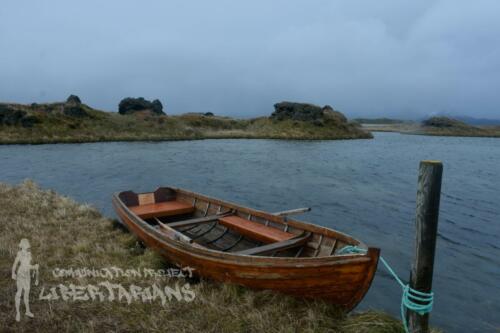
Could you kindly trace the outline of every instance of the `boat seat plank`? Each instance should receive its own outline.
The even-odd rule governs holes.
[[[220,224],[232,229],[241,234],[250,238],[266,243],[271,243],[284,241],[293,238],[297,235],[287,232],[255,222],[245,219],[235,215],[229,215],[219,219]]]
[[[269,244],[240,251],[234,252],[235,254],[252,255],[263,254],[292,248],[303,245],[307,242],[311,235],[311,233],[307,232],[300,236],[294,238],[279,242]]]
[[[135,206],[129,207],[130,210],[141,218],[144,219],[155,217],[160,217],[177,215],[190,213],[194,212],[195,208],[190,204],[174,200],[168,201]]]
[[[228,213],[219,214],[203,217],[195,218],[169,223],[168,222],[168,226],[175,228],[189,226],[197,224],[201,224],[210,222],[215,221],[224,216],[228,214]]]

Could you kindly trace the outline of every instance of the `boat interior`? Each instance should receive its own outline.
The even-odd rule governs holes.
[[[122,192],[118,195],[120,199],[135,215],[170,238],[173,230],[176,237],[197,247],[202,247],[223,252],[245,255],[282,257],[321,257],[339,255],[337,251],[347,245],[359,245],[358,241],[347,236],[329,229],[288,221],[288,212],[283,212],[278,215],[254,210],[182,190],[163,187],[151,193],[141,193],[137,194],[131,191]]]

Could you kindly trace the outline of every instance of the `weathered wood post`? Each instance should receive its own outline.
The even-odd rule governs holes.
[[[416,200],[416,232],[415,257],[410,276],[410,287],[416,290],[427,293],[431,292],[435,252],[441,189],[443,166],[440,161],[421,161],[419,169],[417,197]],[[408,321],[410,333],[429,333],[429,314],[420,315],[413,311],[408,311]]]

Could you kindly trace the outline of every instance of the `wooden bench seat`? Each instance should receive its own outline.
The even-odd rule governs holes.
[[[195,218],[169,223],[168,222],[168,226],[172,228],[176,228],[190,226],[198,224],[202,224],[211,222],[219,220],[220,217],[226,216],[231,213],[227,212],[229,213],[223,213],[214,215]]]
[[[273,243],[236,252],[234,254],[255,255],[262,255],[293,248],[305,245],[311,236],[311,232],[306,232],[301,235],[294,238],[279,242]]]
[[[219,218],[219,222],[223,225],[243,235],[256,240],[266,243],[281,242],[297,236],[293,234],[255,222],[245,219],[235,215],[231,215]]]
[[[177,215],[186,214],[194,212],[195,208],[190,204],[185,203],[178,201],[172,200],[174,201],[168,201],[156,203],[142,205],[129,207],[129,209],[141,218],[146,219],[154,217],[160,217]]]

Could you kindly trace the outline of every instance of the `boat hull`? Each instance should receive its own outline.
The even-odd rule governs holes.
[[[317,298],[324,299],[337,305],[348,311],[352,310],[362,299],[368,290],[374,277],[377,266],[379,254],[379,249],[369,248],[366,255],[351,255],[309,258],[281,258],[239,255],[199,248],[167,236],[149,225],[130,211],[116,194],[113,198],[113,205],[119,217],[126,227],[140,239],[147,246],[159,253],[169,262],[182,267],[189,267],[196,275],[217,281],[241,285],[253,289],[267,289],[290,295],[307,298]]]

